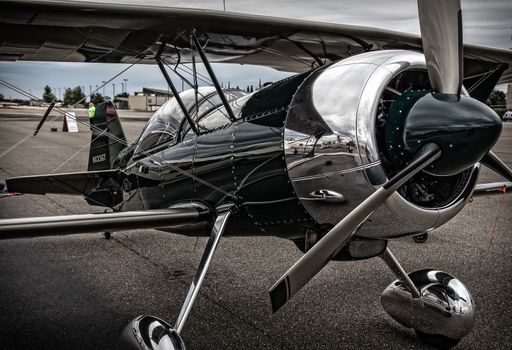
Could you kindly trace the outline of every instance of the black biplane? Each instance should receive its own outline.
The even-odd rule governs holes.
[[[53,193],[83,195],[89,204],[110,209],[108,213],[0,220],[0,238],[9,238],[150,228],[192,236],[210,237],[192,285],[174,327],[155,316],[138,316],[123,330],[118,347],[126,349],[183,349],[181,332],[222,235],[273,235],[291,240],[305,253],[270,290],[273,311],[277,311],[331,260],[358,260],[381,257],[399,278],[384,290],[381,300],[385,310],[399,323],[415,330],[423,341],[436,346],[452,347],[472,329],[475,315],[474,304],[468,289],[452,275],[438,270],[420,270],[406,274],[387,247],[389,239],[410,235],[425,234],[449,221],[461,210],[475,192],[511,187],[509,183],[476,187],[481,163],[511,181],[512,171],[490,150],[501,134],[501,119],[483,103],[497,83],[512,82],[512,54],[508,51],[462,44],[461,6],[458,0],[418,1],[422,37],[377,29],[212,11],[82,2],[8,1],[0,3],[0,60],[18,60],[157,64],[174,95],[152,116],[135,144],[127,144],[115,107],[107,101],[96,109],[87,172],[7,178],[8,191],[37,194]],[[261,65],[298,73],[250,93],[221,87],[210,62]],[[214,86],[198,87],[179,93],[170,78],[168,67],[201,60]]]

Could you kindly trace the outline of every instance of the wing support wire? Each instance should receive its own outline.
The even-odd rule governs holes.
[[[225,191],[207,181],[203,180],[189,172],[183,170],[179,167],[169,163],[165,165],[176,171],[183,175],[193,179],[225,195],[225,196],[233,198],[237,200],[238,198],[232,194]],[[93,125],[92,129],[125,146],[130,146],[129,143],[122,139]],[[18,88],[0,78],[0,84],[1,84],[37,101],[42,101],[42,100],[31,94]],[[31,133],[0,154],[0,159],[35,135]],[[157,161],[159,161],[156,157],[147,151],[143,151],[142,154],[150,159]],[[84,122],[75,117],[70,117],[76,121],[76,122],[85,126],[90,127],[89,123]],[[54,109],[62,115],[66,115],[65,111],[59,108]],[[120,72],[117,76],[124,72],[134,64]],[[52,121],[59,117],[58,116],[54,116]]]
[[[38,126],[34,132],[28,135],[0,154],[0,159],[33,137],[36,136],[43,124],[46,120],[50,112],[54,107],[50,105]],[[124,73],[136,64],[143,60],[141,57],[138,61],[125,68],[93,91],[90,95],[84,95],[84,97],[72,105],[73,109],[77,105],[83,102],[110,82]],[[45,105],[48,104],[41,99],[2,79],[0,79],[0,84],[29,98],[39,102],[43,102]],[[78,120],[78,118],[68,115],[78,123],[91,128],[101,133],[103,130],[93,125],[92,126],[87,123]],[[108,137],[127,146],[127,143],[111,134],[105,133]],[[60,108],[56,108],[54,109],[63,116],[67,115],[66,111]],[[59,116],[52,117],[51,121],[56,120]]]
[[[211,218],[211,211],[206,209],[190,208],[174,208],[174,209],[140,211],[119,212],[96,214],[87,214],[56,216],[39,217],[8,219],[4,219],[0,220],[0,239],[6,239],[32,237],[48,236],[111,231],[165,227],[208,220]]]
[[[224,111],[215,104],[213,104],[207,96],[201,93],[198,89],[198,82],[200,81],[204,84],[211,85],[212,83],[209,78],[204,76],[198,72],[195,68],[195,58],[192,64],[193,68],[187,68],[184,64],[180,64],[179,60],[175,60],[171,58],[166,58],[172,60],[175,65],[175,68],[170,67],[170,63],[166,61],[166,59],[161,57],[161,61],[167,68],[172,70],[182,81],[183,83],[187,84],[190,88],[194,90],[198,97],[203,98],[206,103],[208,103],[228,119],[230,119],[226,112]],[[179,68],[184,74],[190,74],[193,78],[194,82],[191,82],[178,71]],[[201,117],[200,115],[195,117]]]

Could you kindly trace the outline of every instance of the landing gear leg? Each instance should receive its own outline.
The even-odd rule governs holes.
[[[394,274],[396,275],[402,284],[406,286],[409,291],[414,299],[421,299],[421,294],[413,282],[391,252],[387,246],[381,255],[381,257]]]
[[[441,271],[428,269],[415,271],[408,274],[402,268],[389,249],[387,248],[380,256],[398,278],[385,289],[381,296],[381,303],[386,312],[396,321],[408,328],[413,328],[420,339],[424,342],[439,349],[448,349],[456,345],[460,339],[469,333],[474,323],[475,313],[473,300],[467,288],[457,279],[451,275]]]
[[[218,211],[218,215],[216,219],[206,247],[200,263],[174,327],[171,326],[163,320],[152,316],[143,315],[136,318],[127,325],[121,334],[118,345],[118,349],[129,350],[146,350],[150,349],[173,350],[181,350],[186,348],[180,336],[181,332],[192,307],[213,257],[228,220],[232,212],[232,206],[228,206]],[[159,335],[155,339],[155,334]]]

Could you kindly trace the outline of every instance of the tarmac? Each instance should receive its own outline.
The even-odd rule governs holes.
[[[152,230],[114,232],[112,239],[106,240],[101,233],[29,239],[0,240],[0,349],[114,349],[121,331],[130,320],[141,314],[158,316],[174,324],[206,243],[207,238],[190,238]],[[419,341],[412,330],[404,328],[391,319],[379,304],[380,292],[396,278],[379,258],[356,262],[330,262],[299,294],[273,315],[267,290],[302,255],[292,242],[273,237],[223,238],[182,334],[187,349],[432,349]],[[476,303],[477,316],[473,331],[458,344],[457,349],[512,349],[511,297],[512,293],[512,195],[475,197],[451,222],[431,233],[427,242],[419,244],[407,237],[392,241],[389,246],[406,271],[428,268],[443,270],[456,276],[469,288]],[[79,125],[80,133],[51,132],[50,127],[62,127],[62,120],[48,122],[37,136],[32,137],[0,159],[0,180],[14,176],[86,170],[90,133],[86,122]],[[99,212],[99,208],[88,206],[82,197],[52,195],[23,195],[0,199],[0,218]],[[0,113],[0,154],[34,131],[42,112],[32,113]],[[512,124],[508,123],[495,150],[508,164],[512,165]],[[144,117],[121,116],[128,140],[134,141],[144,125]],[[501,179],[484,168],[480,182],[494,181]]]

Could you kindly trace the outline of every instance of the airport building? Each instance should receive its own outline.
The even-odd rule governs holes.
[[[133,110],[144,111],[153,111],[157,110],[160,106],[173,96],[172,92],[165,90],[149,88],[143,87],[142,92],[135,92],[135,96],[128,96],[128,105],[129,109]]]

